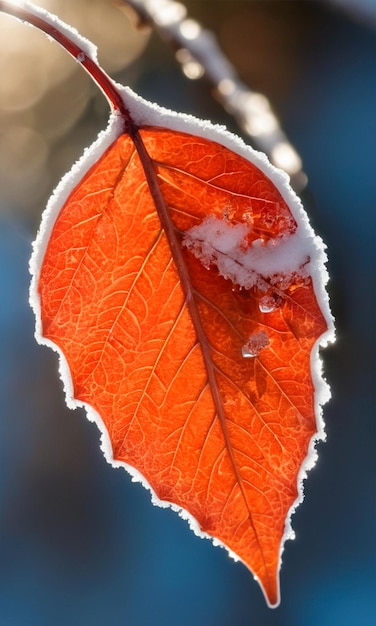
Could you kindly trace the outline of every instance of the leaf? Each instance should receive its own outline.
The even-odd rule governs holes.
[[[46,249],[38,284],[43,322],[42,334],[60,348],[68,363],[74,386],[74,398],[93,407],[102,419],[110,437],[114,459],[138,469],[159,499],[179,506],[196,519],[200,529],[234,552],[257,576],[271,605],[278,603],[278,575],[286,516],[298,497],[297,477],[317,428],[310,363],[312,347],[328,327],[316,299],[311,278],[295,275],[282,286],[264,280],[251,289],[243,289],[221,276],[214,265],[207,269],[182,242],[184,234],[211,214],[227,226],[251,223],[248,246],[261,239],[266,243],[293,234],[298,226],[277,188],[256,166],[212,141],[160,128],[144,128],[139,132],[152,167],[152,179],[148,182],[133,139],[122,134],[82,179],[61,209]],[[252,359],[243,357],[242,348],[261,331],[269,340]],[[167,224],[164,231],[156,209],[154,183],[159,185]],[[171,250],[177,249],[175,261]]]
[[[302,498],[301,480],[314,459],[313,443],[323,435],[319,406],[329,397],[321,377],[317,349],[331,338],[333,326],[326,293],[325,256],[321,240],[315,237],[298,199],[287,185],[285,178],[267,163],[265,158],[217,127],[152,106],[110,80],[98,66],[93,48],[65,25],[28,3],[25,9],[0,0],[0,9],[28,21],[55,38],[82,64],[105,93],[113,111],[108,129],[57,188],[44,215],[31,262],[32,274],[31,301],[36,314],[38,340],[59,349],[68,404],[83,404],[102,430],[108,460],[125,467],[151,489],[155,502],[177,508],[196,532],[227,548],[231,555],[242,560],[259,581],[270,607],[279,603],[279,570],[284,540],[290,536],[289,515]]]

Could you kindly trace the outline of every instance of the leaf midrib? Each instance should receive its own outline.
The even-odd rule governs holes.
[[[248,512],[248,517],[254,533],[264,565],[266,577],[269,578],[269,574],[260,540],[256,530],[241,476],[236,461],[228,429],[222,400],[216,376],[215,367],[210,354],[210,347],[201,320],[195,300],[195,294],[181,248],[181,244],[178,238],[176,229],[168,213],[168,209],[159,185],[158,179],[152,159],[148,153],[140,133],[136,131],[132,137],[141,162],[150,191],[153,200],[161,223],[162,228],[166,235],[182,286],[186,296],[186,301],[202,352],[214,404],[221,426],[228,454],[244,501]]]

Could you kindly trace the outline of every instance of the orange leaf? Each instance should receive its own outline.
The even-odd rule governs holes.
[[[37,339],[58,347],[71,372],[63,374],[68,398],[95,410],[95,418],[108,434],[111,447],[108,457],[126,465],[132,474],[142,478],[159,499],[181,509],[195,530],[213,538],[252,569],[271,607],[279,603],[279,568],[283,543],[289,533],[289,515],[301,497],[301,479],[311,463],[314,439],[323,435],[319,410],[327,395],[318,372],[318,348],[333,334],[325,287],[323,243],[315,238],[297,198],[282,179],[264,159],[219,129],[154,108],[112,82],[97,64],[93,46],[50,15],[28,3],[26,7],[0,0],[0,10],[25,20],[54,37],[85,68],[108,97],[113,113],[106,137],[107,148],[103,155],[89,154],[73,172],[48,205],[31,264],[34,275],[31,296],[37,320]],[[75,180],[75,187],[67,196],[67,187]]]
[[[317,428],[310,364],[312,346],[328,326],[318,306],[310,278],[293,274],[285,285],[264,280],[247,290],[222,277],[214,264],[207,269],[183,241],[185,233],[211,215],[230,228],[238,224],[250,224],[247,247],[295,232],[296,222],[277,188],[255,165],[216,143],[190,135],[159,128],[143,128],[139,134],[152,163],[164,202],[168,221],[164,231],[144,169],[132,138],[122,134],[78,184],[59,213],[43,259],[39,284],[44,336],[57,345],[66,357],[72,375],[75,398],[90,405],[101,417],[110,436],[114,458],[138,469],[160,499],[176,504],[194,517],[201,530],[220,541],[250,568],[259,580],[271,605],[278,603],[278,570],[286,517],[298,495],[297,477]]]

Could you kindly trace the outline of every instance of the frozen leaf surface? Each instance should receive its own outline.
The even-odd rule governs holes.
[[[97,64],[95,48],[66,25],[30,3],[0,2],[0,10],[32,23],[58,41],[85,68],[107,96],[112,110],[109,127],[58,187],[45,212],[32,259],[31,301],[36,314],[38,340],[59,350],[68,404],[84,406],[102,430],[106,457],[115,465],[122,464],[151,490],[155,502],[177,508],[198,534],[210,537],[247,565],[257,578],[271,607],[279,603],[279,572],[283,543],[290,533],[289,516],[302,497],[301,481],[314,459],[313,441],[323,436],[320,405],[328,399],[327,386],[322,382],[318,348],[332,338],[333,328],[326,292],[325,256],[321,240],[315,236],[300,203],[282,176],[260,155],[220,128],[155,107],[110,80]]]
[[[67,360],[72,377],[74,398],[91,406],[100,415],[109,434],[114,459],[138,469],[159,499],[180,506],[196,520],[200,530],[221,542],[250,568],[259,580],[271,605],[277,603],[281,543],[288,513],[298,496],[298,473],[307,456],[312,436],[316,433],[315,401],[310,362],[312,347],[328,327],[317,302],[309,271],[310,257],[306,240],[298,238],[297,222],[276,186],[255,165],[217,143],[181,132],[152,127],[138,132],[151,166],[146,175],[136,144],[128,135],[121,134],[75,188],[58,215],[44,257],[38,283],[43,321],[42,334],[60,348]],[[291,238],[298,248],[293,265],[283,251]],[[263,267],[263,257],[268,250],[275,260]],[[261,303],[270,303],[266,313]]]

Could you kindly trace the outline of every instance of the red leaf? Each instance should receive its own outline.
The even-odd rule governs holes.
[[[311,349],[328,326],[318,306],[310,278],[296,273],[282,286],[283,278],[263,280],[250,289],[243,289],[221,276],[213,264],[208,270],[182,242],[184,234],[211,214],[226,225],[251,224],[247,247],[260,238],[265,242],[296,232],[296,222],[276,186],[254,165],[220,145],[198,137],[158,128],[143,128],[139,134],[151,159],[165,203],[170,239],[163,230],[134,142],[127,134],[119,137],[76,187],[59,213],[45,253],[39,281],[44,336],[60,347],[67,360],[74,384],[74,397],[94,408],[103,420],[111,440],[114,458],[138,469],[160,499],[179,505],[197,520],[201,530],[215,538],[237,555],[257,576],[271,605],[278,602],[278,575],[281,544],[288,512],[298,496],[297,477],[316,429],[314,391],[310,369]],[[254,357],[244,358],[242,351],[252,350],[252,340],[257,343]],[[171,249],[178,248],[177,262],[173,262]]]
[[[289,515],[301,496],[300,481],[310,463],[314,438],[323,435],[318,408],[325,399],[317,365],[318,346],[331,337],[332,324],[325,292],[324,256],[321,241],[314,237],[298,200],[277,172],[261,157],[216,128],[154,109],[114,84],[97,65],[92,47],[69,29],[29,3],[27,9],[0,0],[0,9],[30,22],[58,40],[83,65],[104,91],[115,113],[106,136],[115,139],[101,156],[90,155],[91,169],[84,159],[54,197],[45,216],[32,262],[34,277],[31,293],[37,319],[37,339],[58,347],[68,364],[71,377],[64,375],[68,398],[95,410],[98,424],[105,427],[111,443],[109,458],[125,464],[132,474],[146,481],[158,498],[180,508],[196,530],[212,537],[248,566],[260,582],[270,606],[279,603],[278,575],[283,544],[289,533]],[[75,178],[75,187],[67,197],[67,187]],[[82,167],[87,172],[79,181]]]

